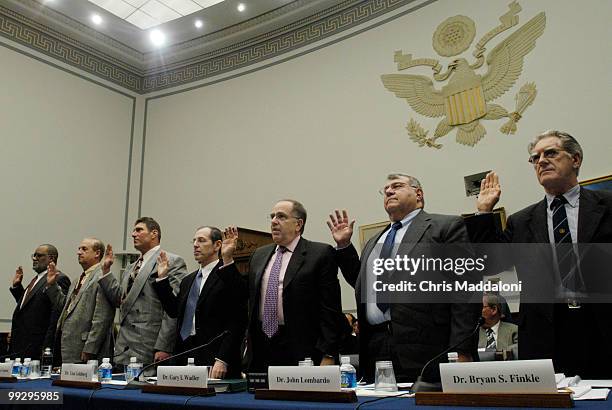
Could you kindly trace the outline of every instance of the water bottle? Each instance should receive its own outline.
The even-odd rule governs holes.
[[[340,368],[341,376],[341,388],[357,388],[356,370],[354,366],[350,364],[350,356],[341,356],[341,364]]]
[[[110,359],[108,358],[103,358],[103,363],[99,366],[98,371],[98,378],[100,382],[110,382],[112,379],[112,366],[110,363]]]
[[[14,376],[16,377],[20,375],[22,363],[21,365],[21,358],[16,358],[13,364],[12,371],[12,376]]]
[[[188,358],[187,362],[187,366],[195,366],[195,359],[190,357],[191,358]]]
[[[458,353],[456,352],[449,352],[447,356],[447,359],[448,363],[458,363]]]
[[[46,347],[44,350],[42,357],[41,364],[41,377],[50,377],[51,375],[52,368],[53,362],[53,355],[50,348]]]
[[[19,375],[24,378],[27,378],[29,375],[30,370],[30,366],[31,358],[25,358],[22,367],[21,365],[20,373]]]
[[[126,376],[126,381],[130,382],[136,379],[142,369],[142,364],[137,362],[137,358],[135,357],[131,357],[130,359],[130,363],[127,367]]]

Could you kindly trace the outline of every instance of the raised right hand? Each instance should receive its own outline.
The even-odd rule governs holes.
[[[114,261],[114,256],[112,246],[108,244],[105,251],[105,255],[102,261],[102,270],[103,274],[107,274],[109,272],[112,265]]]
[[[338,247],[343,248],[350,244],[355,220],[349,221],[347,210],[342,210],[342,212],[336,209],[333,214],[328,215],[330,219],[327,224]]]
[[[54,262],[50,262],[47,267],[47,286],[53,286],[57,282],[59,274],[59,272],[56,268],[56,266]]]
[[[158,279],[160,279],[164,278],[168,275],[169,267],[169,263],[168,259],[167,254],[164,250],[161,250],[158,257],[157,258],[157,275]]]
[[[18,266],[15,273],[12,283],[13,288],[14,287],[18,285],[22,282],[23,276],[23,270],[22,266]]]
[[[489,172],[481,182],[480,192],[477,198],[477,210],[480,212],[491,212],[499,200],[501,195],[501,187],[499,183],[499,179],[495,172]]]

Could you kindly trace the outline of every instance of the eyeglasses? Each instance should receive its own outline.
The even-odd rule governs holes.
[[[272,213],[268,215],[269,220],[271,221],[275,219],[275,217],[278,221],[283,222],[287,221],[287,220],[292,218],[295,219],[300,219],[300,218],[293,216],[287,215],[283,213]]]
[[[31,258],[34,259],[38,259],[49,255],[47,254],[35,253],[31,255]]]
[[[387,191],[390,190],[394,192],[403,189],[407,187],[411,187],[416,189],[420,188],[418,186],[410,185],[406,183],[398,182],[396,182],[385,186],[378,191],[380,195],[385,196]]]
[[[554,149],[556,148],[545,149],[542,153],[534,153],[529,156],[528,160],[531,164],[536,165],[538,164],[542,156],[543,155],[545,159],[553,159],[557,157],[561,152],[564,152],[564,150]]]

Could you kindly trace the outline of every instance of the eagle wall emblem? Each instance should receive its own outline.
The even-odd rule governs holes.
[[[405,99],[413,110],[422,115],[430,117],[444,117],[437,126],[432,137],[414,119],[410,119],[406,128],[412,140],[422,146],[440,149],[442,145],[435,141],[457,128],[456,141],[464,145],[473,146],[487,133],[480,120],[494,120],[507,117],[508,121],[499,129],[505,134],[514,134],[519,120],[527,107],[533,103],[536,95],[535,83],[525,83],[517,93],[515,111],[510,113],[503,107],[492,102],[507,92],[516,82],[522,71],[524,57],[535,47],[536,41],[544,31],[546,20],[545,12],[541,12],[515,31],[491,50],[486,57],[487,72],[482,76],[475,71],[485,64],[486,44],[496,36],[518,24],[520,5],[515,1],[509,4],[509,11],[499,18],[501,24],[488,32],[476,45],[472,54],[475,60],[471,65],[465,58],[457,58],[449,64],[445,72],[437,59],[412,59],[412,55],[396,51],[394,58],[399,71],[418,66],[428,66],[432,68],[434,81],[449,83],[436,90],[431,78],[422,75],[402,74],[389,74],[380,76],[384,86],[398,97]],[[459,15],[447,19],[438,26],[432,38],[434,50],[442,57],[454,57],[466,51],[471,45],[476,33],[474,22],[469,17]]]

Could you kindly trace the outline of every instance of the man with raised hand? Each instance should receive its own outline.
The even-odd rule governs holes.
[[[132,234],[134,247],[141,253],[137,261],[127,266],[118,280],[110,273],[113,257],[112,246],[108,246],[102,265],[103,276],[98,281],[104,293],[113,306],[119,308],[119,330],[115,344],[115,364],[124,365],[129,364],[130,357],[136,357],[139,362],[147,364],[168,358],[174,349],[176,329],[176,321],[165,313],[153,285],[157,277],[157,258],[160,252],[161,227],[152,217],[141,217],[136,221]],[[184,260],[178,255],[167,253],[169,264],[168,279],[172,288],[178,291],[180,282],[187,273]]]

